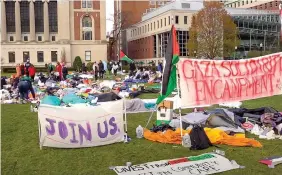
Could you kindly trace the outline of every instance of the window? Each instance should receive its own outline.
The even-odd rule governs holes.
[[[42,41],[42,36],[38,36],[38,41]]]
[[[164,26],[166,26],[166,18],[164,18]]]
[[[171,22],[170,17],[170,16],[168,16],[168,25],[170,25],[170,20]]]
[[[28,36],[24,36],[24,41],[28,41]]]
[[[155,26],[155,21],[154,24],[154,31],[156,27]]]
[[[269,2],[270,6],[271,9],[272,7],[272,2]]]
[[[82,20],[82,26],[83,40],[92,40],[92,20],[89,16],[85,16]]]
[[[161,21],[161,26],[160,26],[162,29],[162,18]]]
[[[38,51],[37,54],[37,62],[44,62],[44,55],[43,51]]]
[[[236,3],[234,3],[234,7],[236,8]]]
[[[91,51],[85,51],[85,61],[91,61]]]
[[[246,0],[246,4],[248,4],[248,0]]]
[[[10,36],[10,41],[14,41],[14,37],[12,36]]]
[[[150,3],[150,5],[156,5],[156,1],[155,0],[151,0]]]
[[[24,51],[23,54],[23,62],[26,62],[29,58],[29,52],[28,51]]]
[[[35,19],[35,32],[44,32],[44,19],[43,10],[44,12],[43,6],[43,2],[41,1],[35,1],[34,3]]]
[[[49,1],[48,5],[49,19],[49,31],[52,32],[58,32],[58,26],[57,15],[58,17],[57,12],[57,1]]]
[[[187,24],[187,16],[184,16],[184,24]]]
[[[148,23],[147,28],[148,26],[148,31],[149,33],[149,28],[150,30],[149,25]]]
[[[92,8],[92,0],[82,0],[82,8]]]
[[[244,5],[244,1],[242,1],[242,5]]]
[[[6,20],[7,32],[15,32],[15,2],[13,1],[7,1],[5,2],[6,8]]]
[[[175,16],[175,24],[179,24],[179,16]]]
[[[182,3],[181,6],[182,4],[182,8],[190,8],[190,3]]]
[[[57,58],[57,51],[51,51],[51,62],[57,62],[58,61]]]
[[[56,37],[54,36],[52,36],[51,39],[52,41],[56,41]]]
[[[151,26],[151,32],[153,30],[152,27],[152,23],[150,24]]]
[[[10,63],[15,63],[15,52],[8,52],[9,62]]]
[[[30,27],[29,22],[30,24],[29,11],[29,2],[27,1],[22,1],[20,2],[20,6],[21,22],[21,32],[28,32],[30,31]]]
[[[240,0],[238,3],[238,7],[240,7]]]
[[[157,28],[159,28],[159,21],[157,21]]]

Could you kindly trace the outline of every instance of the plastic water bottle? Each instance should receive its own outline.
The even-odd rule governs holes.
[[[183,139],[183,147],[190,148],[191,146],[191,141],[190,137],[188,133],[187,133],[183,136],[182,141]]]
[[[141,125],[139,125],[136,129],[136,134],[137,138],[143,138],[143,129]]]

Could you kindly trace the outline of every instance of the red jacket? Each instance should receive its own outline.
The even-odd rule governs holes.
[[[58,65],[56,65],[56,71],[59,72],[60,79],[62,76],[62,65],[60,64]]]
[[[28,68],[29,74],[31,76],[35,76],[36,71],[35,67],[32,66]]]

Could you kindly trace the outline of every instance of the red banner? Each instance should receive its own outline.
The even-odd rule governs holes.
[[[207,105],[246,100],[282,94],[282,52],[252,59],[238,60],[217,60],[183,59],[179,60],[178,69],[180,76],[181,106],[186,107],[198,105]]]

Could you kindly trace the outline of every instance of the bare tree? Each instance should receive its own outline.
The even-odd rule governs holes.
[[[110,51],[109,55],[113,55],[111,54],[115,51],[111,48],[117,48],[113,46],[117,46],[119,40],[121,36],[123,31],[128,27],[129,27],[130,23],[130,12],[119,12],[112,15],[112,17],[106,20],[113,21],[113,31],[112,29],[110,36],[111,34],[112,38],[109,42],[109,49],[110,47],[109,53]],[[118,54],[118,51],[115,52]]]

